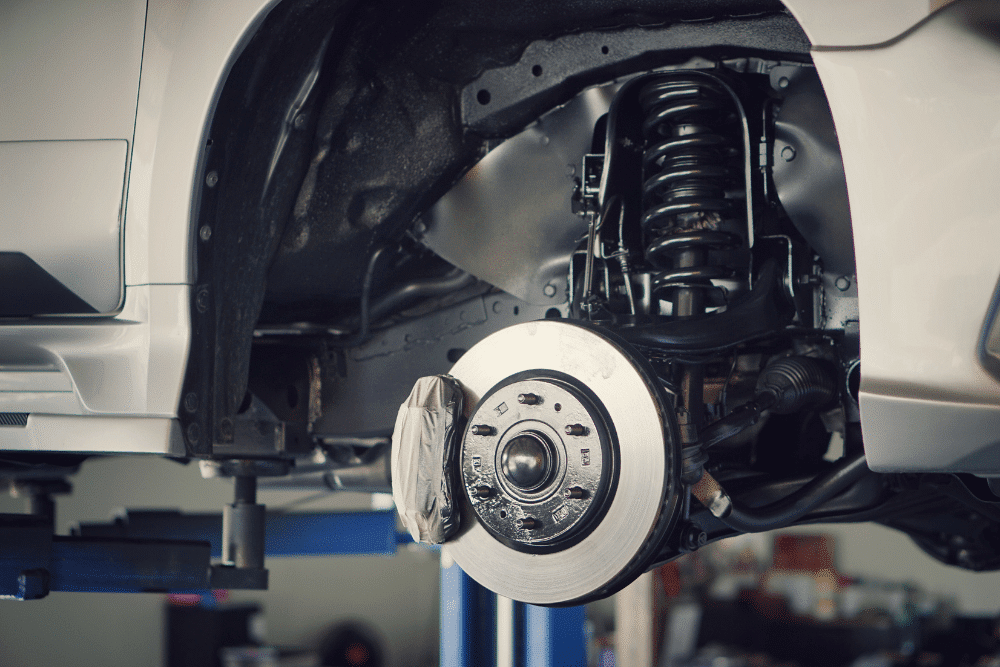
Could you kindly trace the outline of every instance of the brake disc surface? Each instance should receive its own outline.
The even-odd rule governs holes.
[[[472,578],[500,595],[535,604],[562,604],[605,595],[628,583],[650,565],[658,545],[676,521],[678,511],[678,451],[675,443],[672,411],[647,364],[604,333],[566,321],[546,320],[513,326],[489,336],[464,354],[450,372],[464,387],[467,423],[458,459],[463,525],[457,537],[444,547]]]

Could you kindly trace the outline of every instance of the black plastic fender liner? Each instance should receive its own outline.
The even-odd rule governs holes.
[[[213,116],[206,128],[200,168],[201,187],[193,207],[195,213],[190,237],[196,272],[191,305],[192,340],[179,409],[188,455],[211,456],[213,443],[233,442],[233,418],[246,393],[252,336],[263,302],[267,271],[285,230],[309,162],[317,107],[329,82],[322,67],[333,36],[351,2],[316,3],[295,0],[281,3],[266,17],[234,63],[220,92]]]

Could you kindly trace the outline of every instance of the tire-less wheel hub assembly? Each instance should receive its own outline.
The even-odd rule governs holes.
[[[535,604],[581,602],[610,594],[650,567],[679,515],[679,456],[672,408],[647,362],[607,333],[558,319],[513,326],[488,337],[468,351],[450,372],[462,387],[466,424],[455,453],[455,498],[462,516],[460,532],[444,546],[459,565],[478,582],[504,596]]]

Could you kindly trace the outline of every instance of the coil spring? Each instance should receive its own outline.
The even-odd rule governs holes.
[[[724,192],[733,172],[729,167],[734,142],[719,130],[733,109],[733,100],[722,83],[712,78],[691,73],[662,75],[640,90],[640,101],[644,113],[643,134],[646,144],[643,156],[643,212],[641,223],[646,239],[645,259],[658,271],[652,278],[651,292],[658,299],[671,300],[679,287],[715,291],[711,280],[731,277],[735,272],[729,267],[708,263],[708,251],[737,248],[743,243],[740,236],[718,228],[733,210]]]

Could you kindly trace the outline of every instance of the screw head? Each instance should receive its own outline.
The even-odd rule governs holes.
[[[794,160],[796,156],[796,150],[791,146],[785,146],[781,152],[781,156],[786,162],[790,162]]]
[[[296,129],[301,129],[305,125],[306,121],[306,115],[303,113],[299,113],[295,118],[293,124]]]
[[[196,292],[195,303],[196,309],[201,313],[207,312],[209,305],[209,293],[207,287],[203,287]]]
[[[195,412],[198,407],[198,395],[194,392],[188,392],[184,398],[184,409],[189,412]]]
[[[850,288],[851,284],[851,280],[846,276],[839,276],[835,281],[835,285],[839,291],[846,291]]]
[[[543,291],[544,296],[551,298],[556,295],[557,289],[555,285],[551,283],[549,283],[544,286]]]
[[[203,225],[199,231],[199,237],[204,243],[210,240],[212,233],[212,228],[208,225]]]
[[[219,177],[217,171],[213,170],[206,174],[205,184],[210,188],[213,188],[218,183]]]

